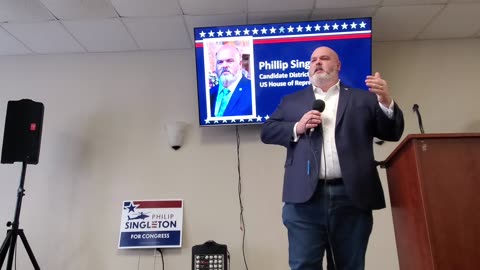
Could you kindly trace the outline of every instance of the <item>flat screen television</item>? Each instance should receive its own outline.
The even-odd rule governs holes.
[[[319,46],[328,46],[337,52],[342,63],[339,79],[348,86],[367,90],[365,83],[366,76],[371,74],[372,56],[372,18],[351,18],[346,19],[284,23],[203,27],[194,29],[199,119],[200,126],[260,124],[266,121],[280,102],[283,96],[305,88],[310,85],[308,73],[311,53]]]

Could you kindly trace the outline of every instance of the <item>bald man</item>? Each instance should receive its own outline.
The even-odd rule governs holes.
[[[388,85],[378,72],[366,78],[365,82],[370,91],[351,88],[341,83],[338,77],[342,66],[338,54],[329,47],[318,47],[311,55],[309,71],[311,86],[284,97],[279,106],[262,127],[261,138],[264,143],[280,145],[286,148],[286,156],[283,191],[283,222],[288,231],[289,249],[289,262],[291,270],[320,270],[326,248],[333,258],[327,269],[348,270],[363,270],[368,241],[373,225],[372,210],[384,208],[386,204],[373,153],[373,137],[389,141],[397,141],[401,138],[404,128],[403,113],[390,95]],[[323,112],[311,109],[316,98],[325,101],[325,108]]]

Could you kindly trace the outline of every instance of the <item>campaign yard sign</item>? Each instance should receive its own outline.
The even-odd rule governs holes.
[[[181,247],[183,215],[183,200],[133,200],[123,201],[119,243],[118,249],[161,248],[177,248]]]

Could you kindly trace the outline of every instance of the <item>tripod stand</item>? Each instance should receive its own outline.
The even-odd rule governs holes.
[[[21,236],[20,237],[23,243],[30,259],[33,265],[35,270],[40,270],[39,266],[23,231],[23,229],[19,229],[19,220],[22,201],[24,195],[24,186],[26,170],[27,163],[24,161],[22,164],[22,169],[20,183],[19,187],[17,191],[17,200],[15,214],[13,223],[9,221],[7,223],[7,227],[13,227],[7,231],[7,235],[1,247],[0,256],[0,270],[2,267],[8,251],[7,270],[11,270],[17,241],[17,236]]]

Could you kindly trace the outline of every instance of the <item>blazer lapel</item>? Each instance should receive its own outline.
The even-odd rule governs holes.
[[[338,102],[336,120],[336,127],[338,126],[342,119],[346,108],[348,104],[350,98],[351,92],[349,88],[344,86],[343,84],[340,84],[339,100]]]
[[[315,95],[313,88],[313,86],[308,86],[304,91],[303,100],[305,103],[306,109],[307,109],[304,113],[312,109],[312,106],[316,98]]]
[[[224,112],[224,115],[230,113],[235,108],[236,104],[239,100],[242,94],[243,88],[239,88],[237,87],[233,93],[232,97],[230,99],[226,108]]]

